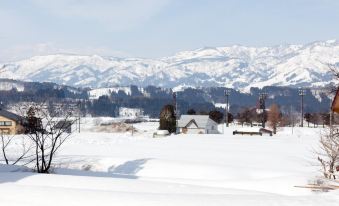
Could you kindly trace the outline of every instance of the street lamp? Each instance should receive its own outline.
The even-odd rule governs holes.
[[[260,108],[262,111],[262,115],[261,119],[262,123],[262,127],[265,128],[266,116],[266,110],[265,103],[268,93],[266,92],[261,92],[263,93],[259,93],[259,100]]]
[[[298,93],[299,91],[299,95],[301,98],[301,127],[303,127],[304,111],[304,97],[306,94],[306,90],[303,88],[299,88]]]
[[[226,89],[224,92],[226,98],[226,102],[225,113],[226,117],[225,115],[226,126],[229,127],[229,120],[228,116],[229,110],[229,98],[231,91],[230,89]]]

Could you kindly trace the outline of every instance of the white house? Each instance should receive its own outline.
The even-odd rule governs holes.
[[[219,133],[218,130],[218,123],[212,120],[209,116],[210,115],[181,115],[181,116],[178,122],[178,128],[180,133],[189,134],[215,134]]]

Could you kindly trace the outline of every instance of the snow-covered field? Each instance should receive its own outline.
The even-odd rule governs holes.
[[[250,136],[232,135],[232,131],[239,128],[232,127],[225,130],[225,134],[211,135],[174,135],[163,138],[152,138],[152,134],[158,124],[149,122],[134,125],[139,131],[132,136],[131,133],[94,133],[88,132],[88,128],[82,133],[77,133],[67,142],[59,153],[56,162],[54,174],[37,174],[29,172],[9,172],[18,168],[0,166],[0,205],[20,205],[31,206],[48,205],[52,206],[67,205],[120,205],[132,205],[159,206],[170,205],[183,206],[190,205],[194,206],[205,205],[245,205],[249,206],[264,205],[320,205],[339,205],[339,191],[323,192],[312,192],[312,190],[294,187],[305,185],[320,175],[313,151],[317,144],[320,129],[314,128],[294,128],[293,135],[291,128],[284,128],[274,136]]]

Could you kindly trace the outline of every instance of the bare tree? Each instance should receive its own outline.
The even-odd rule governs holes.
[[[30,106],[27,111],[27,123],[28,131],[26,135],[33,143],[34,147],[35,163],[35,168],[38,173],[49,173],[55,156],[59,149],[72,134],[71,127],[78,120],[75,118],[73,118],[73,110],[61,104],[54,107],[52,116],[48,111],[52,108],[46,108],[46,104],[40,103],[42,104],[35,104]]]
[[[21,165],[26,165],[30,163],[34,160],[33,156],[31,152],[33,148],[33,145],[22,136],[21,136],[6,134],[4,132],[0,132],[0,140],[1,138],[0,144],[2,156],[3,159],[1,161],[8,165],[11,164],[11,165],[15,165],[19,163],[20,161]],[[11,148],[13,148],[13,152],[10,152]]]
[[[304,115],[304,119],[305,119],[308,125],[308,127],[309,127],[311,119],[312,114],[310,113],[305,113]]]
[[[278,105],[274,104],[272,104],[269,110],[268,115],[269,126],[273,129],[273,133],[276,134],[277,130],[278,125],[279,126],[281,119],[281,113],[279,108]]]
[[[337,128],[335,130],[334,125],[330,123],[330,127],[322,133],[320,138],[319,145],[319,150],[317,153],[318,157],[317,158],[321,165],[323,174],[325,178],[334,179],[336,179],[336,175],[333,173],[339,170],[339,132]],[[339,67],[336,65],[332,65],[328,65],[330,71],[331,71],[336,79],[339,80]],[[332,92],[332,94],[337,92],[338,88],[336,88],[332,87],[331,89],[330,87],[330,95]],[[330,118],[329,119],[329,121],[333,121]]]
[[[292,106],[291,106],[287,109],[285,109],[285,111],[281,118],[280,126],[285,127],[285,126],[294,127],[296,123],[298,118],[300,115],[294,110]]]
[[[329,71],[333,73],[334,77],[339,80],[339,67],[337,65],[333,64],[328,64]]]
[[[247,123],[251,125],[251,127],[253,126],[253,122],[256,118],[256,115],[255,110],[252,109],[252,110],[248,108],[244,108],[238,115],[238,121],[243,125],[245,123]]]
[[[314,129],[315,127],[319,127],[317,126],[321,123],[322,119],[320,113],[313,113],[311,116],[311,120],[310,120],[313,124]]]
[[[339,80],[339,65],[332,64],[328,64],[329,71],[332,73],[336,80]],[[336,93],[338,88],[336,87],[330,86],[329,89],[328,88],[330,94],[334,94]]]
[[[321,137],[319,143],[319,150],[317,153],[318,157],[317,158],[321,165],[323,174],[325,178],[333,179],[337,179],[334,173],[337,169],[336,167],[338,166],[339,160],[339,133],[336,129],[335,131],[330,128],[328,130],[324,130],[324,131],[321,135]]]

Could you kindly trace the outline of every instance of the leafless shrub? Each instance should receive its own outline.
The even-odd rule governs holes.
[[[63,105],[57,105],[53,110],[53,115],[46,109],[45,104],[34,104],[28,108],[26,117],[27,119],[27,127],[28,131],[26,135],[32,142],[34,146],[35,164],[35,168],[38,173],[49,173],[52,165],[53,159],[60,148],[71,135],[72,133],[71,128],[73,124],[78,120],[72,117],[73,115],[72,109],[68,108]]]
[[[334,64],[328,64],[329,71],[332,73],[336,80],[339,80],[339,66],[338,66]],[[338,87],[336,86],[331,85],[333,86],[329,86],[327,90],[330,91],[327,93],[334,95],[332,94],[336,94]]]
[[[272,104],[269,110],[268,114],[268,118],[269,126],[273,129],[273,133],[276,134],[277,130],[277,128],[280,124],[281,120],[281,113],[279,108],[278,105],[274,104]]]
[[[238,115],[238,121],[243,125],[245,123],[247,123],[251,125],[252,128],[253,122],[257,119],[257,115],[255,110],[253,109],[248,108],[244,108]]]
[[[336,179],[336,175],[334,174],[336,171],[338,166],[339,160],[339,131],[332,128],[328,128],[330,129],[324,130],[321,134],[321,135],[319,143],[319,150],[317,153],[317,160],[320,162],[322,169],[323,174],[325,178],[332,179]]]

